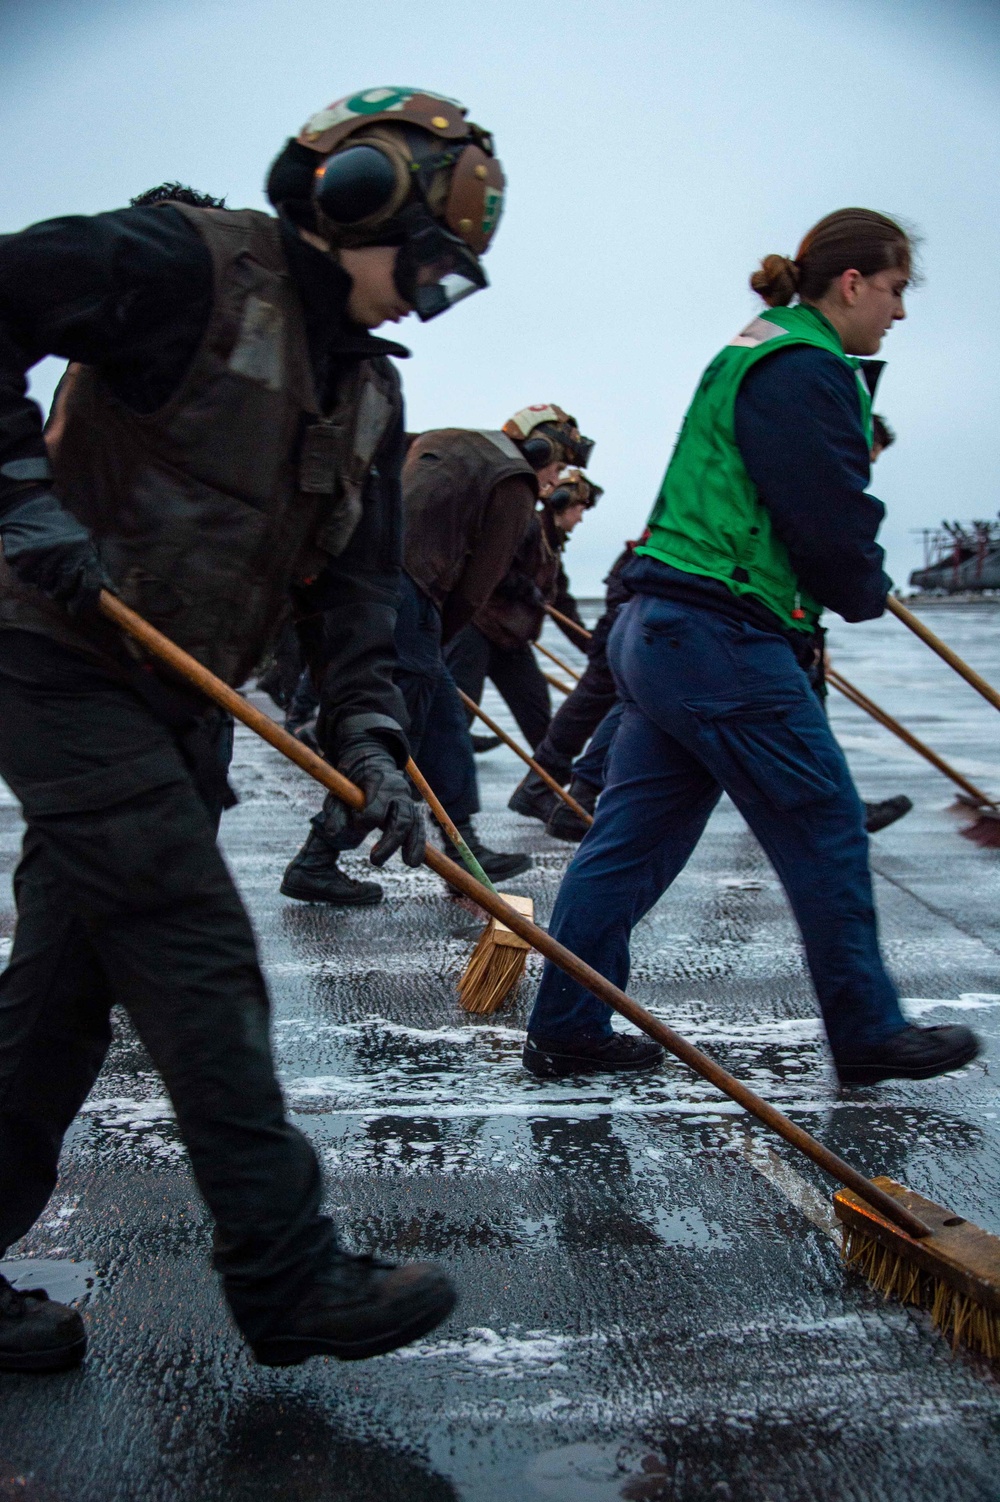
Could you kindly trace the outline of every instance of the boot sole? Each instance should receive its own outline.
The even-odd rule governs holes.
[[[81,1336],[70,1345],[41,1351],[18,1352],[0,1351],[0,1371],[34,1373],[55,1372],[78,1366],[85,1354],[87,1342],[85,1336]]]
[[[643,1060],[613,1064],[591,1061],[575,1056],[554,1054],[547,1051],[543,1053],[522,1054],[522,1066],[536,1078],[563,1078],[571,1075],[607,1073],[638,1072],[657,1067],[663,1060],[663,1053]]]
[[[551,837],[566,842],[579,843],[587,832],[590,826],[579,826],[571,831],[553,824],[551,822],[546,825],[546,833]]]
[[[873,1065],[855,1065],[837,1066],[838,1081],[843,1085],[858,1085],[875,1084],[891,1079],[906,1079],[923,1080],[960,1069],[975,1059],[980,1051],[979,1043],[974,1043],[946,1060],[923,1066],[910,1068]]]
[[[253,1347],[253,1354],[259,1364],[269,1366],[288,1366],[298,1364],[314,1356],[329,1356],[344,1361],[362,1360],[381,1355],[408,1344],[429,1333],[444,1321],[453,1310],[457,1302],[457,1292],[450,1288],[439,1293],[425,1309],[394,1328],[363,1340],[343,1340],[310,1336],[286,1336],[264,1341]]]
[[[865,821],[865,831],[870,834],[880,832],[906,816],[913,808],[912,801],[908,801],[908,806],[894,811],[887,817],[881,819],[875,818],[871,824]]]
[[[551,816],[552,811],[551,807],[542,811],[533,803],[526,800],[523,803],[512,796],[507,805],[508,809],[523,817],[535,819],[545,825]]]
[[[380,888],[377,895],[368,895],[337,897],[322,895],[295,890],[283,881],[279,887],[279,894],[298,901],[337,906],[360,906],[375,905],[383,900],[383,894]]]

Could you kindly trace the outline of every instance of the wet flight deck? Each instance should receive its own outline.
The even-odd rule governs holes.
[[[637,1079],[537,1082],[519,1068],[524,1016],[540,966],[533,956],[516,1005],[488,1019],[460,1011],[453,987],[480,926],[430,872],[390,865],[382,907],[342,911],[283,900],[276,885],[319,800],[307,778],[240,730],[233,776],[243,801],[224,820],[224,846],[253,916],[274,998],[274,1041],[289,1108],[323,1157],[331,1208],[349,1244],[400,1258],[435,1257],[455,1270],[462,1303],[434,1336],[389,1357],[351,1365],[319,1360],[286,1371],[255,1367],[232,1328],[209,1266],[210,1234],[162,1087],[124,1018],[99,1083],[67,1139],[61,1182],[42,1220],[3,1268],[81,1303],[90,1333],[90,1354],[80,1370],[52,1377],[0,1376],[0,1502],[507,1502],[716,1502],[959,1502],[1000,1498],[1000,1373],[947,1345],[924,1317],[888,1304],[840,1267],[824,1178],[676,1062]],[[724,801],[688,869],[635,934],[632,994],[865,1171],[889,1173],[1000,1233],[1000,852],[961,839],[947,781],[835,693],[830,712],[865,798],[909,792],[916,810],[871,842],[885,951],[915,1019],[972,1024],[987,1040],[983,1058],[954,1077],[837,1093],[795,931],[778,882],[735,810]],[[835,665],[973,779],[1000,795],[1000,717],[895,621],[832,629]],[[491,845],[532,852],[534,868],[508,888],[531,895],[544,922],[572,849],[505,809],[520,766],[504,748],[478,758],[485,811],[477,826]],[[992,681],[1000,684],[1000,606],[938,609],[925,618]],[[0,854],[6,874],[16,861],[21,819],[9,794],[0,808]],[[6,875],[0,897],[0,943],[7,952],[14,917]],[[550,627],[544,640],[579,665],[581,657]]]

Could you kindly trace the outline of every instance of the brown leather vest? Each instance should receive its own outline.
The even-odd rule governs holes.
[[[501,481],[515,475],[526,475],[537,494],[536,474],[515,445],[504,433],[457,429],[427,431],[414,440],[407,454],[402,477],[405,520],[404,567],[417,584],[441,607],[461,575],[479,536],[484,508],[492,491]]]
[[[492,643],[505,650],[514,650],[528,645],[539,637],[544,623],[544,611],[538,597],[550,603],[554,600],[560,573],[560,554],[550,541],[545,516],[536,512],[507,574],[473,618],[473,622]]]
[[[135,413],[112,395],[96,370],[81,367],[66,397],[64,423],[54,457],[55,489],[64,505],[91,529],[117,593],[131,606],[220,677],[236,687],[246,680],[288,609],[289,586],[320,570],[324,553],[336,556],[346,547],[361,515],[363,483],[382,438],[399,412],[399,381],[387,361],[361,361],[330,416],[317,411],[300,300],[288,271],[277,220],[256,211],[217,211],[170,204],[193,223],[212,254],[215,300],[201,344],[181,385],[162,407],[148,415]],[[37,629],[81,650],[90,646],[64,612],[15,582],[6,567],[0,575],[0,622]]]

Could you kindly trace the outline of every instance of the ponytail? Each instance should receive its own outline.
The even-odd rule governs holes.
[[[771,254],[762,259],[759,269],[750,276],[750,287],[771,307],[788,306],[799,291],[800,273],[797,263],[785,256]]]

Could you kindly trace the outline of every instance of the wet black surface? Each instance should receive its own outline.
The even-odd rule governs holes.
[[[235,775],[244,801],[226,820],[225,847],[255,920],[274,995],[276,1047],[289,1104],[325,1159],[330,1203],[353,1246],[445,1260],[458,1276],[463,1300],[448,1326],[408,1351],[357,1366],[318,1361],[281,1372],[254,1367],[231,1327],[208,1265],[210,1237],[160,1085],[124,1021],[93,1097],[68,1138],[61,1183],[39,1226],[12,1253],[19,1276],[81,1301],[92,1343],[83,1369],[53,1378],[0,1377],[0,1497],[46,1502],[343,1502],[662,1499],[887,1500],[1000,1498],[1000,1385],[983,1361],[951,1350],[924,1318],[885,1303],[839,1266],[822,1178],[678,1066],[623,1084],[545,1085],[522,1074],[517,1061],[535,961],[515,1007],[491,1019],[470,1019],[456,1007],[453,986],[479,925],[428,873],[389,868],[383,907],[352,912],[297,905],[277,896],[277,881],[316,802],[305,778],[241,734]],[[888,1172],[1000,1233],[996,1059],[1000,1001],[1000,853],[960,839],[947,783],[842,700],[832,710],[864,796],[909,792],[916,811],[872,842],[885,947],[912,1012],[930,1021],[969,1021],[988,1039],[985,1060],[948,1079],[835,1094],[793,928],[776,881],[736,813],[724,804],[684,877],[636,933],[633,993],[868,1172]],[[976,781],[1000,791],[997,715],[892,621],[833,631],[837,664]],[[507,751],[480,757],[487,839],[536,854],[534,871],[512,883],[546,918],[570,850],[504,809],[518,769]],[[931,623],[995,682],[1000,681],[1000,610],[938,610]],[[14,805],[0,807],[0,851],[6,871],[15,862],[20,824]],[[0,934],[11,932],[10,892],[4,889]]]

